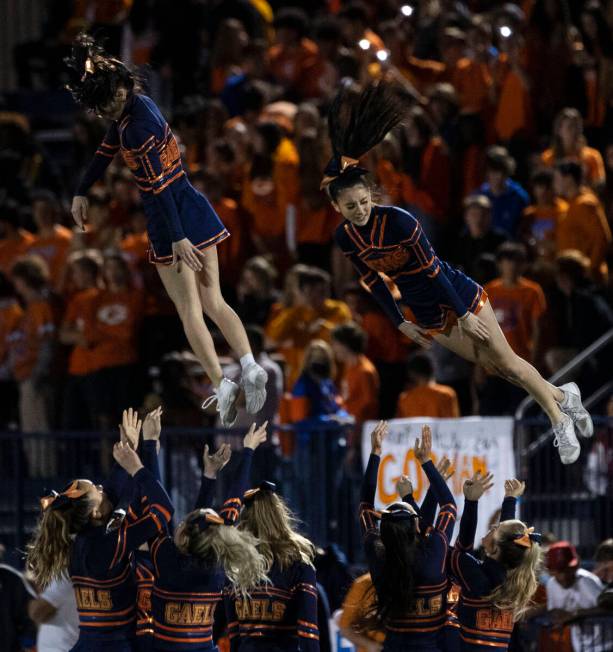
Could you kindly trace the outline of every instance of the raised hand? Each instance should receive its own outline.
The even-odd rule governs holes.
[[[454,475],[455,469],[452,462],[445,456],[443,456],[436,466],[437,470],[442,477],[446,481]]]
[[[401,475],[396,484],[396,489],[400,497],[403,498],[413,493],[413,488],[412,483],[408,476],[403,474]]]
[[[386,421],[380,421],[371,433],[371,454],[381,455],[383,441],[387,435],[388,431],[388,425]]]
[[[74,196],[72,202],[71,213],[74,220],[78,227],[83,231],[85,231],[85,224],[87,223],[89,206],[89,202],[86,196]]]
[[[116,442],[113,448],[113,456],[116,462],[128,473],[133,476],[143,467],[143,465],[136,451],[126,442]]]
[[[250,448],[254,450],[266,440],[267,436],[266,428],[269,421],[265,421],[261,426],[257,427],[255,423],[252,424],[244,438],[243,444],[245,448]]]
[[[484,493],[493,487],[493,474],[489,473],[482,475],[480,471],[477,471],[470,479],[465,481],[463,488],[464,495],[466,499],[473,501],[479,500]]]
[[[509,479],[504,482],[505,493],[505,497],[513,497],[518,498],[524,494],[526,483],[517,479]]]
[[[142,424],[138,416],[138,412],[132,408],[123,411],[122,418],[122,422],[119,426],[120,432],[120,441],[129,445],[135,451],[138,447],[139,438]]]
[[[204,448],[203,457],[204,475],[210,479],[215,479],[218,473],[229,461],[232,453],[230,444],[226,443],[222,443],[218,450],[213,454],[209,454],[209,447],[207,443]]]
[[[421,441],[419,437],[415,441],[414,451],[415,457],[421,464],[423,464],[430,460],[432,448],[432,435],[431,428],[427,425],[423,425],[421,433]]]
[[[161,433],[161,417],[163,413],[162,407],[160,406],[147,414],[143,422],[142,426],[143,440],[151,440],[158,441]]]

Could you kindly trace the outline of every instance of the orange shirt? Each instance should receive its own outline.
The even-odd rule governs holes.
[[[65,264],[73,235],[72,231],[60,225],[55,225],[51,236],[45,237],[35,235],[33,240],[27,250],[27,254],[37,255],[43,258],[46,262],[49,268],[50,278],[51,283],[54,288],[58,288],[63,276]]]
[[[568,203],[563,199],[556,197],[553,204],[549,205],[532,204],[525,208],[522,216],[523,223],[522,227],[533,237],[538,241],[545,240],[555,240],[557,227],[559,222],[568,210]]]
[[[223,197],[218,201],[211,204],[232,237],[224,239],[217,247],[219,268],[223,271],[225,284],[234,284],[238,281],[243,263],[246,258],[246,254],[248,247],[248,233],[245,215],[241,213],[236,201],[227,197]]]
[[[377,418],[379,410],[379,388],[380,384],[379,375],[373,363],[364,355],[360,355],[355,365],[345,365],[343,371],[341,382],[341,393],[347,412],[354,417],[357,423]]]
[[[530,94],[525,82],[513,69],[508,68],[501,85],[496,113],[494,119],[494,127],[498,140],[509,141],[515,134],[530,132],[532,125],[532,110]]]
[[[101,290],[96,288],[91,288],[77,292],[72,296],[68,303],[63,321],[63,325],[78,329],[82,333],[90,332],[94,327],[94,305]],[[97,359],[93,348],[75,345],[70,352],[68,367],[68,373],[72,375],[85,375],[97,370]]]
[[[121,241],[120,246],[121,250],[125,253],[129,263],[133,268],[138,269],[140,266],[148,261],[149,240],[146,231],[139,233],[133,233],[128,235]]]
[[[571,159],[581,163],[584,170],[584,178],[586,183],[593,186],[605,180],[605,169],[603,160],[599,151],[587,146],[582,147],[578,157],[564,156],[563,159]],[[562,159],[555,160],[554,155],[553,148],[547,148],[541,155],[541,162],[548,167],[554,167],[557,162]]]
[[[366,354],[369,359],[389,363],[401,363],[406,361],[406,357],[411,346],[410,341],[399,331],[385,314],[374,310],[361,315],[360,324],[367,335],[367,343]]]
[[[44,341],[52,337],[55,327],[53,311],[49,302],[42,298],[27,305],[18,323],[8,337],[9,345],[9,354],[15,380],[22,381],[28,379],[31,375],[36,365],[41,347]]]
[[[423,417],[448,418],[458,418],[460,414],[459,405],[456,393],[451,387],[434,383],[428,385],[416,387],[401,393],[398,402],[396,418]]]
[[[375,595],[370,574],[367,573],[355,579],[348,591],[343,602],[342,611],[339,622],[339,627],[343,629],[353,629],[368,612],[374,603]],[[365,633],[365,636],[370,639],[381,643],[385,640],[385,636],[384,632],[378,631]],[[365,652],[364,648],[358,648],[355,652]]]
[[[16,299],[10,298],[0,299],[0,368],[4,366],[9,352],[9,343],[8,338],[11,333],[15,331],[23,315],[23,311]]]
[[[12,267],[16,260],[26,254],[29,247],[34,242],[34,236],[29,232],[23,229],[19,229],[17,233],[17,239],[12,239],[4,238],[0,240],[0,271],[9,276]]]
[[[602,205],[596,196],[587,188],[583,188],[576,198],[570,199],[567,213],[559,220],[556,235],[556,245],[559,252],[569,249],[578,249],[590,259],[592,272],[597,280],[605,280],[608,275],[606,256],[612,238],[610,228]]]
[[[297,216],[297,228],[296,239],[298,244],[304,244],[308,243],[319,244],[326,244],[331,242],[335,230],[338,225],[341,218],[334,210],[331,204],[328,202],[322,207],[316,210],[310,209],[305,202],[301,202],[301,206]]]
[[[86,332],[91,348],[93,363],[96,370],[111,367],[133,364],[138,361],[138,345],[137,341],[138,329],[143,310],[142,292],[132,289],[116,292],[105,290],[100,291],[92,302],[92,326]]]
[[[269,49],[269,68],[271,73],[282,86],[296,90],[303,98],[319,96],[319,88],[317,71],[319,62],[319,53],[318,46],[308,38],[302,38],[299,44],[290,48],[277,44]]]
[[[510,346],[520,357],[529,360],[532,352],[534,331],[534,322],[542,316],[546,309],[546,301],[541,285],[521,277],[513,287],[504,286],[501,279],[496,279],[484,286],[499,324]]]
[[[489,66],[485,63],[475,61],[465,57],[458,61],[452,75],[452,83],[457,92],[461,110],[467,113],[485,113],[491,106],[490,93],[493,83],[493,78]]]
[[[408,79],[411,84],[422,94],[426,94],[433,85],[444,80],[447,70],[447,65],[439,61],[422,59],[413,56],[409,56],[405,64],[399,67],[401,74]]]

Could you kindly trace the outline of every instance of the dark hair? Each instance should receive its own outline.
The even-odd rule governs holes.
[[[334,16],[324,16],[316,21],[314,26],[313,33],[315,40],[324,41],[340,41],[342,36],[341,28],[338,19]]]
[[[117,59],[109,56],[100,44],[96,43],[93,37],[85,33],[80,33],[73,42],[71,56],[63,59],[68,68],[69,82],[67,86],[76,102],[91,110],[97,111],[114,99],[115,94],[120,87],[126,88],[129,94],[138,89],[137,79],[124,63]]]
[[[349,3],[339,11],[338,15],[340,19],[344,19],[352,22],[357,21],[367,25],[368,21],[368,11],[366,5],[362,2],[354,1]]]
[[[243,111],[251,111],[259,114],[262,110],[266,102],[267,95],[266,88],[262,82],[255,80],[245,85],[242,95]]]
[[[577,185],[581,185],[583,178],[583,170],[581,164],[575,161],[571,160],[566,160],[561,162],[556,165],[556,169],[561,175],[566,176],[570,176]]]
[[[349,323],[339,325],[334,328],[331,333],[332,339],[347,347],[352,353],[357,354],[363,353],[365,349],[367,336],[363,329],[356,322],[347,322]]]
[[[222,162],[229,164],[233,164],[236,159],[236,153],[234,148],[227,140],[223,138],[219,138],[213,142],[212,147]]]
[[[532,186],[543,186],[549,189],[553,188],[553,182],[554,174],[552,169],[548,168],[541,168],[534,172],[531,178],[531,182]]]
[[[257,355],[264,350],[264,332],[262,328],[256,325],[252,324],[245,325],[245,330],[250,345],[252,349],[254,354]]]
[[[315,267],[307,267],[306,269],[299,272],[297,276],[297,284],[299,289],[302,290],[306,287],[323,284],[329,286],[330,282],[330,275],[325,271]]]
[[[21,227],[22,223],[22,217],[20,208],[18,203],[12,200],[6,200],[0,207],[0,222],[4,222],[9,224],[16,229]]]
[[[10,271],[13,278],[19,278],[30,288],[39,292],[46,287],[49,279],[49,270],[46,261],[41,257],[37,255],[31,255],[17,260]]]
[[[343,156],[358,160],[381,141],[387,133],[399,124],[407,114],[408,104],[402,97],[396,86],[385,82],[369,83],[361,92],[347,85],[342,86],[328,110],[328,129],[333,152],[333,158],[326,168],[325,174],[337,177],[326,187],[331,199],[335,200],[341,190],[364,182],[365,169],[352,166],[342,173],[341,160]]]
[[[505,242],[496,250],[496,258],[497,262],[504,260],[511,260],[521,264],[526,261],[527,257],[526,247],[522,243],[509,242]]]
[[[0,299],[4,299],[14,297],[16,296],[14,288],[8,276],[0,271]]]
[[[294,30],[297,34],[298,38],[302,38],[306,35],[308,26],[308,18],[306,13],[301,9],[294,7],[289,7],[280,9],[273,23],[275,30],[284,29]]]
[[[55,212],[59,212],[60,208],[60,204],[58,199],[56,195],[52,191],[44,189],[37,189],[31,192],[31,204],[34,204],[36,202],[42,202],[50,206]]]
[[[99,258],[89,253],[85,252],[77,255],[71,260],[71,265],[77,265],[83,268],[92,278],[97,279],[100,273],[100,263]]]
[[[411,357],[407,363],[406,368],[407,377],[412,377],[417,376],[429,379],[434,378],[434,367],[432,361],[426,354],[421,353],[417,353]]]
[[[601,542],[598,546],[595,553],[594,560],[597,562],[605,561],[609,561],[613,560],[613,539],[609,538]]]
[[[589,259],[580,252],[576,250],[567,250],[560,253],[556,258],[556,273],[566,275],[576,286],[585,285],[589,274]]]
[[[487,149],[485,165],[486,163],[486,169],[489,169],[502,172],[508,176],[511,176],[515,170],[515,162],[506,148],[495,145]]]

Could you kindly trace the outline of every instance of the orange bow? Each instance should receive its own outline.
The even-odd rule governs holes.
[[[81,497],[87,493],[87,488],[78,489],[78,480],[74,480],[65,491],[60,493],[53,491],[51,494],[40,499],[41,507],[44,512],[59,498],[63,496],[69,499],[75,499]]]
[[[326,188],[329,184],[340,176],[347,168],[355,167],[359,164],[359,160],[346,156],[341,156],[341,160],[340,171],[338,175],[328,176],[324,176],[322,180],[320,185],[320,189]]]
[[[531,528],[526,528],[522,536],[518,537],[519,538],[514,539],[514,543],[523,547],[530,548],[532,547],[533,542],[530,536],[534,531],[534,527],[529,527]]]

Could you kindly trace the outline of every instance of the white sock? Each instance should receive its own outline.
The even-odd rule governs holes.
[[[240,358],[240,362],[243,372],[246,368],[248,366],[255,363],[255,361],[254,357],[252,353],[249,353],[244,355]]]

